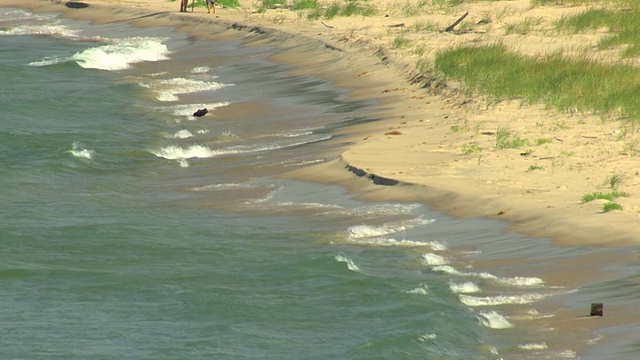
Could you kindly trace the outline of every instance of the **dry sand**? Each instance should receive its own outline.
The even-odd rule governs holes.
[[[351,88],[352,98],[378,98],[380,120],[342,130],[347,139],[341,138],[334,161],[296,171],[285,176],[308,180],[344,184],[369,200],[424,200],[435,208],[460,217],[481,216],[509,221],[512,230],[533,236],[551,237],[559,245],[631,245],[640,242],[640,169],[640,137],[638,130],[615,118],[604,120],[599,116],[574,112],[562,113],[544,108],[544,104],[528,105],[517,102],[464,96],[459,84],[451,83],[426,89],[423,82],[412,85],[418,59],[432,61],[437,51],[462,44],[501,41],[526,54],[541,54],[564,49],[566,53],[580,56],[586,53],[610,61],[616,54],[595,51],[594,44],[606,33],[598,30],[590,34],[564,35],[555,33],[551,22],[566,14],[584,11],[584,7],[547,6],[531,7],[528,0],[466,4],[455,7],[428,6],[420,8],[412,1],[372,0],[380,15],[312,21],[290,10],[278,9],[257,13],[257,2],[243,0],[240,9],[218,8],[218,14],[207,14],[206,8],[195,8],[195,12],[179,13],[179,1],[133,0],[86,0],[91,6],[86,9],[68,9],[56,0],[0,0],[1,5],[25,7],[44,12],[65,12],[67,16],[99,22],[134,20],[135,26],[153,25],[161,21],[198,36],[249,37],[263,30],[269,32],[269,44],[294,49],[278,55],[275,60],[298,65],[299,70],[332,80],[336,86]],[[613,309],[603,321],[584,322],[573,309],[559,313],[553,326],[579,332],[594,327],[638,321],[629,315],[634,309]],[[608,176],[620,177],[619,190],[629,193],[629,197],[617,199],[625,210],[602,213],[602,201],[583,204],[580,197],[588,193],[609,191]],[[494,133],[500,128],[507,128],[531,144],[517,149],[496,150]],[[505,26],[521,23],[527,19],[535,19],[533,28],[525,35],[505,35]],[[557,277],[558,282],[577,285],[592,275],[569,270]],[[470,14],[460,26],[464,32],[440,32],[466,12]],[[483,151],[463,155],[463,147],[473,143]],[[407,40],[408,47],[393,48],[394,40],[400,37]],[[623,262],[637,261],[640,257],[637,252],[628,252]],[[534,145],[537,138],[551,138],[550,144]],[[207,26],[222,30],[207,34]],[[374,183],[390,183],[398,186],[381,186]],[[145,23],[153,13],[154,23]]]

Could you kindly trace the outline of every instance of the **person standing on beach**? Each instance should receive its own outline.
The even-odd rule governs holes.
[[[187,12],[188,0],[179,0],[181,1],[180,6],[180,12]]]
[[[206,1],[208,12],[209,14],[211,11],[212,8],[215,15],[217,13],[216,9],[216,5],[215,0],[206,0]]]

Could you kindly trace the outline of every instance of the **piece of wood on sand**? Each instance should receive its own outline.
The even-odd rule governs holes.
[[[445,29],[444,31],[446,32],[450,32],[454,30],[455,26],[456,26],[461,22],[467,17],[469,13],[467,12],[463,15],[452,24],[446,28]]]

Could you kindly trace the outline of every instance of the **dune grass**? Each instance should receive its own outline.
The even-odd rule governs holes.
[[[536,58],[516,54],[500,43],[481,46],[466,46],[441,52],[436,57],[434,68],[447,77],[463,81],[468,90],[486,93],[499,98],[512,99],[522,99],[530,103],[543,102],[562,111],[576,111],[604,113],[617,113],[624,116],[629,116],[636,120],[640,120],[640,71],[631,66],[602,64],[590,59],[577,59],[567,58],[558,53]]]
[[[640,23],[638,19],[640,16],[640,2],[635,1],[629,3],[629,7],[624,11],[605,9],[591,9],[581,14],[560,19],[556,24],[557,29],[574,32],[579,32],[604,28],[608,29],[613,35],[601,40],[598,44],[601,49],[610,49],[617,46],[626,45],[622,52],[622,56],[627,57],[631,57],[640,55]]]
[[[306,12],[307,18],[312,20],[321,18],[330,19],[339,16],[347,17],[352,16],[372,16],[376,14],[376,11],[374,7],[366,1],[351,0],[341,1],[334,1],[328,4],[320,4],[316,1],[308,0],[299,0],[294,2],[293,9]]]

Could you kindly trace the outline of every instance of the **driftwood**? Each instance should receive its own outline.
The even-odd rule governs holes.
[[[328,28],[334,28],[334,26],[328,25],[322,21],[320,21],[322,25],[323,25]]]
[[[405,25],[405,23],[400,23],[396,24],[388,25],[388,27],[404,27]]]
[[[452,24],[446,28],[445,29],[444,31],[446,32],[450,32],[454,30],[455,26],[457,26],[463,20],[467,17],[469,13],[467,12],[463,15],[457,20]]]

